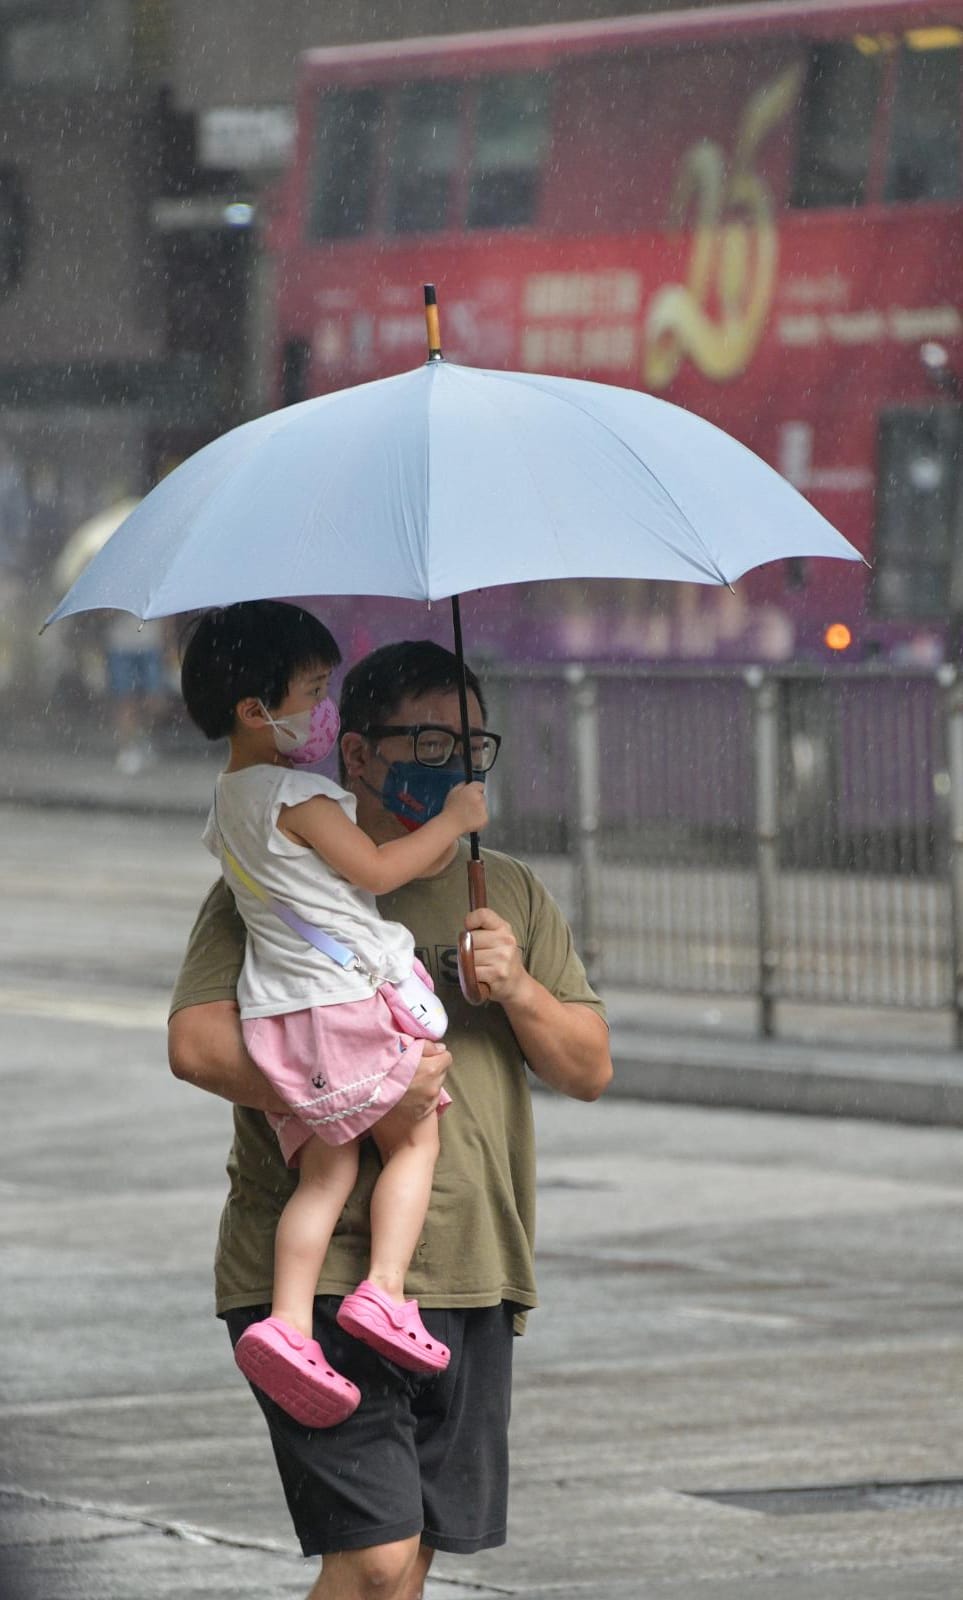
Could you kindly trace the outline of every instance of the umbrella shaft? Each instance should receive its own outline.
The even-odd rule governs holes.
[[[466,670],[463,645],[459,597],[455,594],[451,599],[455,648],[458,678],[457,685],[459,701],[465,781],[469,784],[474,779],[471,758],[471,737]],[[472,862],[480,860],[480,849],[478,835],[474,832],[470,836],[470,850]]]

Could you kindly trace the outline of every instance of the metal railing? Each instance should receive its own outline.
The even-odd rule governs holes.
[[[571,918],[590,974],[599,982],[642,989],[757,997],[760,1031],[772,1034],[779,1000],[954,1010],[958,1043],[963,1046],[963,687],[951,667],[934,674],[851,667],[844,673],[755,668],[715,670],[572,666],[534,669],[500,667],[486,673],[492,723],[506,735],[507,755],[491,780],[499,844],[538,859],[539,869]]]

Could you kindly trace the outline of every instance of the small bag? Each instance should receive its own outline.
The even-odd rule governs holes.
[[[444,1006],[430,985],[430,980],[420,962],[416,962],[416,969],[398,985],[387,982],[382,983],[379,990],[400,1029],[413,1037],[441,1040],[447,1031],[448,1019]]]

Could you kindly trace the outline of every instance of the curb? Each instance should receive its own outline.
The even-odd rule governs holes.
[[[48,762],[41,766],[35,757],[15,750],[5,753],[0,796],[0,803],[35,807],[46,810],[101,811],[113,814],[162,815],[197,818],[202,825],[208,813],[218,767],[214,762],[162,756],[155,765],[134,777],[118,773],[108,759],[88,759],[66,773]]]
[[[827,1046],[825,1050],[773,1040],[761,1045],[750,1038],[738,1043],[681,1037],[646,1037],[643,1058],[638,1046],[617,1029],[613,1042],[615,1079],[607,1095],[621,1098],[838,1118],[850,1118],[947,1127],[963,1127],[963,1058],[943,1053],[873,1054]]]
[[[606,1095],[616,1098],[799,1115],[876,1120],[926,1126],[963,1127],[963,1054],[940,1051],[865,1050],[830,1040],[811,1045],[799,1041],[653,1032],[645,1020],[637,1028],[624,1016],[613,1020],[612,1034],[615,1080]],[[14,751],[6,755],[0,804],[130,815],[169,815],[202,823],[207,816],[216,768],[200,758],[173,757],[135,778],[120,776],[95,759],[59,786],[46,783],[33,755]]]
[[[102,812],[115,815],[165,815],[195,819],[202,826],[210,810],[210,804],[191,796],[180,798],[150,794],[123,794],[105,795],[83,791],[51,791],[39,794],[18,789],[17,785],[7,783],[0,794],[0,804],[18,806],[23,805],[45,810],[66,810],[80,812]]]

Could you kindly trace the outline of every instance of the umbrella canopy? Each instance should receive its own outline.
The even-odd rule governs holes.
[[[146,619],[246,599],[343,594],[438,600],[468,589],[540,579],[604,577],[730,583],[756,565],[782,557],[831,556],[860,561],[860,555],[784,478],[731,437],[692,413],[634,390],[552,376],[474,369],[434,359],[413,371],[304,402],[237,427],[188,459],[150,493],[80,576],[48,621],[93,608],[119,608]]]

